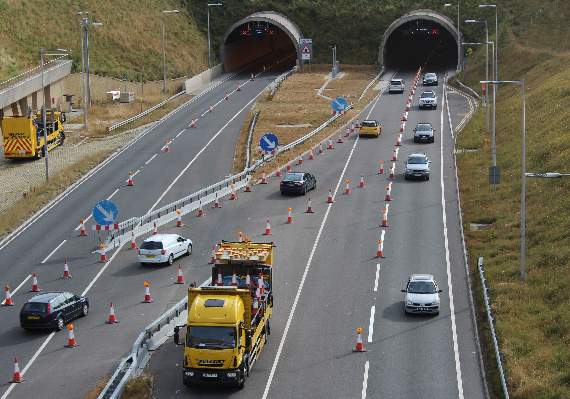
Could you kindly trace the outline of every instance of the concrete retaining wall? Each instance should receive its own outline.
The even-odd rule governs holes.
[[[204,87],[210,83],[215,79],[220,76],[221,76],[224,71],[223,64],[219,64],[185,81],[186,94],[194,95],[200,92]]]

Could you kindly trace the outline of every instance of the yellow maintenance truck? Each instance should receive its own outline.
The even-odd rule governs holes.
[[[44,154],[44,133],[41,112],[34,114],[30,113],[26,116],[5,116],[1,121],[1,126],[3,138],[4,156],[7,158],[41,158]],[[65,137],[64,129],[65,115],[64,113],[48,110],[46,113],[47,137],[48,141],[48,151],[64,143]]]
[[[175,326],[174,337],[175,344],[180,344],[180,328],[186,327],[186,338],[184,342],[183,377],[184,384],[189,385],[197,383],[230,384],[242,387],[265,344],[270,333],[270,321],[273,303],[272,276],[273,243],[231,242],[223,242],[218,245],[212,270],[212,285],[198,288],[188,288],[188,316],[186,326]]]

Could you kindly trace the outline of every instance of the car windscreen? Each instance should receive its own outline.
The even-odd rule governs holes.
[[[436,74],[434,73],[429,73],[424,76],[428,79],[432,79],[436,78]]]
[[[389,82],[391,83],[389,84],[394,85],[402,85],[402,82],[398,80],[393,80]]]
[[[416,130],[419,131],[430,131],[432,130],[432,126],[428,124],[419,124],[416,126]]]
[[[142,245],[141,244],[141,249],[150,250],[164,249],[163,248],[163,243],[158,241],[144,241]]]
[[[24,305],[22,312],[37,313],[43,314],[46,313],[47,307],[47,303],[29,302]]]
[[[374,121],[363,121],[361,124],[362,127],[377,127],[377,123]]]
[[[410,157],[408,160],[408,164],[427,164],[427,159],[422,157]]]
[[[434,283],[430,281],[413,281],[409,283],[407,291],[408,293],[423,294],[432,294],[436,293],[436,289]]]
[[[302,181],[303,179],[303,173],[287,173],[284,178],[283,180],[290,181]]]
[[[194,326],[189,328],[187,335],[187,346],[194,348],[205,349],[224,349],[235,348],[236,344],[236,330],[232,327],[198,326]]]
[[[421,98],[431,98],[435,97],[435,93],[431,92],[425,92],[421,94]]]

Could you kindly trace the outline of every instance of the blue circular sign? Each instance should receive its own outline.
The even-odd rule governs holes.
[[[111,201],[107,200],[100,200],[94,207],[92,212],[93,218],[97,224],[102,225],[107,225],[114,224],[117,219],[119,211],[117,205]]]
[[[277,149],[279,143],[278,141],[278,137],[272,133],[266,133],[260,138],[260,142],[259,144],[262,150],[266,152],[272,152],[272,151]]]
[[[339,96],[340,97],[336,97],[331,103],[331,106],[334,112],[341,112],[347,109],[348,108],[348,104],[347,100],[343,97]]]

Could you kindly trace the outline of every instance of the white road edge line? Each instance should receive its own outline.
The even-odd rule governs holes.
[[[369,367],[369,363],[368,359],[365,363],[364,371],[362,388],[361,399],[366,399],[367,391],[367,384]]]
[[[370,343],[374,342],[373,341],[374,324],[375,314],[375,305],[371,306],[370,317],[369,325],[367,342]]]
[[[148,165],[151,161],[152,162],[153,159],[157,157],[157,154],[154,154],[151,158],[146,161],[144,165]]]
[[[109,200],[115,195],[119,192],[119,188],[117,188],[113,193],[106,198],[108,200]]]
[[[373,291],[376,292],[378,291],[379,278],[380,272],[380,264],[379,262],[376,266],[376,271],[374,287]]]
[[[68,240],[64,239],[58,246],[43,259],[40,263],[42,264],[46,263],[53,254]]]
[[[323,231],[332,207],[335,203],[330,203],[327,208],[316,237],[301,279],[300,284],[290,311],[278,348],[266,385],[262,398],[263,399],[267,399],[271,385],[288,333],[303,288],[314,256]],[[333,194],[333,201],[336,196],[354,152],[355,149],[359,141],[359,136],[357,136],[348,157],[340,176]]]
[[[33,276],[30,274],[11,292],[12,295],[16,294],[19,289]],[[2,306],[5,302],[5,298],[0,304],[2,304]]]
[[[450,315],[455,363],[458,393],[458,399],[464,399],[461,368],[459,356],[457,330],[455,317],[455,313],[451,272],[450,257],[448,237],[447,219],[446,214],[445,190],[444,177],[444,158],[443,137],[440,141],[440,175],[441,197],[442,215],[445,250],[446,267]],[[445,100],[446,84],[444,81],[443,90],[443,96],[440,117],[440,131],[443,132],[444,109],[447,104]]]

